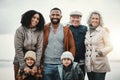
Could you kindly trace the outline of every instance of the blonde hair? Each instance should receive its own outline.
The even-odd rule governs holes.
[[[100,20],[99,26],[103,27],[103,22],[101,14],[97,11],[93,11],[90,15],[87,22],[87,23],[90,27],[91,25],[90,21],[93,14],[97,14],[99,17],[99,22]]]

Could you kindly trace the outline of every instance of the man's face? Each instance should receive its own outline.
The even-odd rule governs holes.
[[[70,20],[71,24],[75,27],[78,27],[80,24],[81,17],[78,15],[72,15],[71,17],[70,15]]]
[[[52,10],[50,13],[49,17],[50,17],[52,25],[53,24],[58,24],[60,21],[62,17],[61,12],[58,10]]]

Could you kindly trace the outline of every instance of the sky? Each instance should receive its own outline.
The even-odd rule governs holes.
[[[110,34],[112,45],[113,43],[113,48],[114,48],[112,52],[108,55],[110,59],[115,59],[120,60],[120,44],[119,46],[120,39],[120,35],[119,37],[120,31],[120,0],[0,0],[0,50],[0,59],[13,59],[15,53],[14,50],[14,35],[16,30],[21,24],[20,25],[21,16],[23,13],[29,10],[36,10],[42,13],[45,19],[46,23],[50,21],[49,16],[50,10],[55,7],[57,7],[61,9],[63,17],[62,16],[61,23],[65,23],[69,22],[69,14],[73,11],[77,10],[81,12],[82,12],[83,15],[81,23],[85,25],[87,25],[87,21],[89,14],[93,11],[99,11],[103,18],[105,28],[106,27],[110,30]]]

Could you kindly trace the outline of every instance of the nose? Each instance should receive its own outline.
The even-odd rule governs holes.
[[[54,14],[53,18],[57,18],[56,14],[55,16]]]

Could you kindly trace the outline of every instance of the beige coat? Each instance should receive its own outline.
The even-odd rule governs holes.
[[[99,28],[98,26],[94,32],[90,34],[90,33],[89,29],[86,34],[85,44],[86,48],[85,61],[86,67],[86,71],[89,72],[93,71],[94,72],[109,72],[110,70],[109,62],[108,61],[107,54],[110,53],[110,52],[112,49],[111,43],[110,42],[109,33],[107,29],[99,26]],[[102,52],[102,56],[101,57],[98,53],[98,51],[101,51]]]

